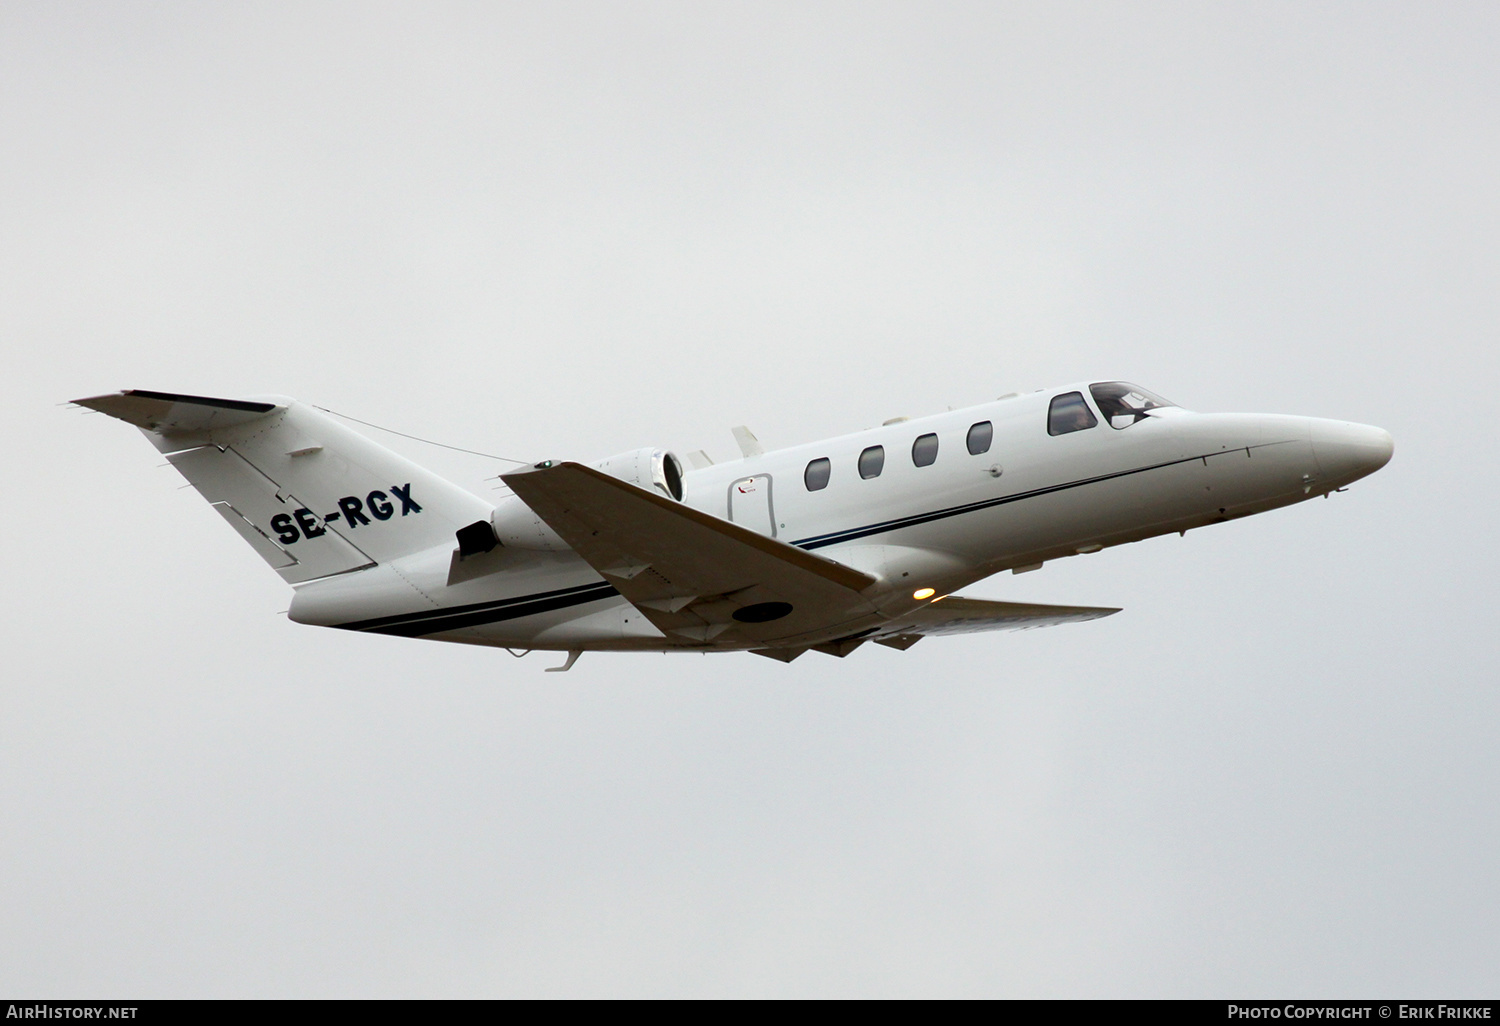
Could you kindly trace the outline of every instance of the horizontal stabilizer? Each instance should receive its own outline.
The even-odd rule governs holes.
[[[260,418],[281,408],[272,403],[185,395],[143,390],[127,390],[121,392],[74,400],[74,404],[101,412],[146,430],[162,434],[198,433],[235,426]]]
[[[567,462],[509,473],[502,478],[528,506],[655,625],[670,636],[704,642],[739,643],[792,637],[869,615],[874,609],[860,593],[876,581],[866,574],[640,488],[580,464]]]

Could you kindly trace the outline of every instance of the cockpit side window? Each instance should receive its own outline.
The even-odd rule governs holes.
[[[1048,424],[1048,433],[1055,436],[1095,427],[1098,421],[1086,403],[1081,392],[1077,391],[1055,396],[1049,405]]]
[[[1147,411],[1158,408],[1173,407],[1173,403],[1130,383],[1117,381],[1091,384],[1090,390],[1101,412],[1110,426],[1116,429],[1124,429],[1147,417]]]

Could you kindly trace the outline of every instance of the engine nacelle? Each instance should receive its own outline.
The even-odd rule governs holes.
[[[490,520],[496,539],[502,546],[519,549],[549,551],[567,551],[570,547],[518,496],[512,495],[501,500],[497,505]]]
[[[678,501],[683,499],[683,470],[681,462],[674,454],[662,449],[644,448],[620,454],[598,462],[593,465],[605,473],[647,490],[652,490]]]
[[[683,498],[683,471],[681,461],[673,454],[662,449],[644,448],[611,457],[595,463],[594,467],[611,476],[678,501]],[[490,522],[496,539],[503,546],[527,550],[566,551],[570,547],[519,497],[513,495],[500,501],[493,512]]]

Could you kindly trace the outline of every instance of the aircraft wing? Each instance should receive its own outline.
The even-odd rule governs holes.
[[[1060,606],[975,599],[951,595],[927,605],[894,622],[871,638],[897,648],[909,647],[922,637],[1007,630],[1022,630],[1098,619],[1122,611],[1117,608]]]
[[[669,499],[577,463],[566,462],[504,474],[503,480],[534,512],[664,633],[706,642],[727,634],[724,640],[775,640],[839,625],[873,613],[873,606],[859,593],[876,581],[866,574]]]

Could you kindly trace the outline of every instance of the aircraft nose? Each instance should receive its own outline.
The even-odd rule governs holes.
[[[1312,419],[1311,424],[1311,439],[1315,455],[1325,478],[1336,484],[1343,484],[1371,474],[1385,466],[1393,455],[1394,446],[1392,436],[1383,429],[1369,425],[1318,419]]]

